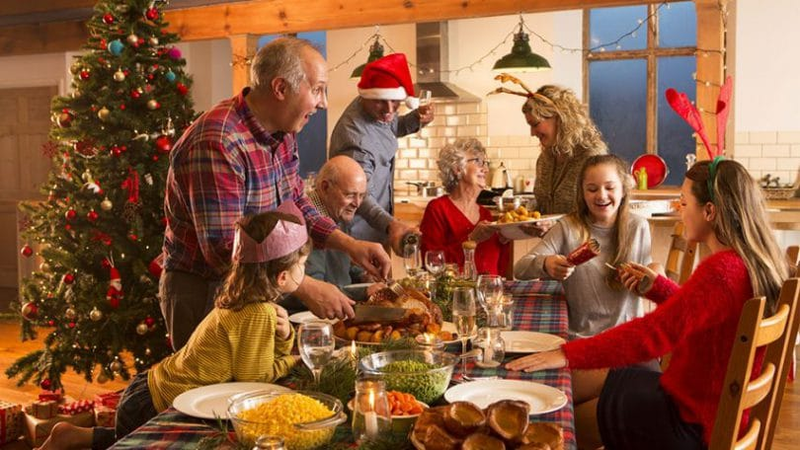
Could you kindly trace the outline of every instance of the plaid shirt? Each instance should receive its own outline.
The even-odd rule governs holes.
[[[208,279],[220,279],[230,266],[235,222],[243,216],[272,210],[285,201],[294,201],[303,213],[312,239],[318,247],[323,246],[326,239],[337,228],[332,220],[322,216],[303,193],[303,182],[298,174],[299,158],[295,133],[270,133],[262,127],[244,100],[249,90],[247,87],[242,93],[217,105],[198,118],[186,131],[177,143],[171,154],[166,186],[165,209],[167,224],[163,249],[165,254],[164,268],[197,274]]]

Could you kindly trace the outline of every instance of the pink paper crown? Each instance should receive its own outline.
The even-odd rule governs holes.
[[[237,223],[234,239],[232,261],[243,263],[261,263],[285,256],[295,251],[304,245],[308,239],[308,235],[302,214],[293,201],[288,201],[281,204],[276,211],[296,216],[300,219],[301,224],[280,220],[270,234],[261,243],[257,242],[251,237]]]

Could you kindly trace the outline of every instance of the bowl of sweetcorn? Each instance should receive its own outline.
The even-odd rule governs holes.
[[[227,414],[234,427],[239,442],[251,447],[260,435],[275,435],[283,437],[287,450],[309,450],[323,447],[332,439],[336,426],[347,420],[342,403],[334,397],[322,393],[299,391],[288,393],[279,393],[268,391],[254,391],[236,395],[230,399]]]

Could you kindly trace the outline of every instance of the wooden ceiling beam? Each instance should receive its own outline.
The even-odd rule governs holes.
[[[16,1],[12,0],[0,2],[0,16],[20,15],[42,13],[71,9],[93,8],[97,0],[34,0]]]
[[[655,3],[660,0],[370,0],[253,0],[169,10],[165,12],[165,20],[170,23],[168,30],[179,34],[182,41],[217,39],[240,35],[257,35],[346,28],[366,26],[433,21],[515,14],[520,12],[533,13],[575,9]],[[0,55],[4,56],[78,50],[87,40],[88,35],[83,22],[48,22],[44,23],[0,27]],[[82,6],[90,0],[31,0],[27,2],[8,2],[21,4],[15,12],[29,13],[52,3],[51,11],[72,4]],[[11,6],[5,6],[1,11],[12,12]],[[21,5],[32,4],[27,10]]]

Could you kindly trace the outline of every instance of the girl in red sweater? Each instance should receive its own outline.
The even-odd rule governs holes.
[[[709,442],[734,337],[743,305],[749,298],[766,295],[769,313],[773,314],[781,285],[788,274],[788,267],[771,233],[762,193],[745,168],[738,162],[717,157],[713,162],[705,161],[695,164],[688,172],[681,189],[681,215],[687,239],[703,243],[712,251],[682,287],[648,268],[637,264],[620,275],[628,289],[639,291],[659,305],[653,313],[613,328],[591,338],[574,340],[554,351],[526,356],[506,364],[508,369],[530,371],[569,366],[578,369],[612,368],[598,386],[597,426],[606,449],[704,449]],[[669,367],[663,374],[630,365],[670,353],[672,357]]]

